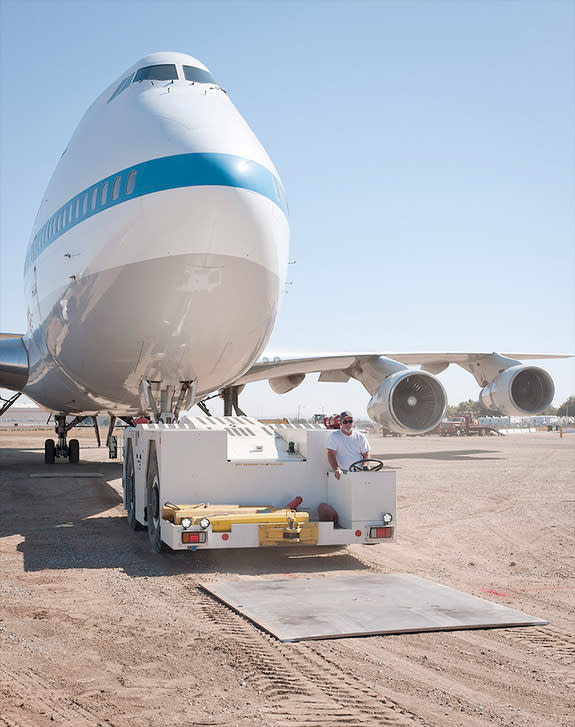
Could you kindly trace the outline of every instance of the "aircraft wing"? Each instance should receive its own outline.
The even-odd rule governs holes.
[[[468,370],[470,365],[497,355],[491,352],[366,352],[364,353],[328,353],[324,354],[306,353],[270,353],[258,360],[241,378],[236,381],[234,385],[243,385],[257,381],[301,374],[314,373],[343,372],[350,367],[363,361],[384,357],[408,366],[419,366],[432,373],[439,373],[453,363],[459,365]],[[502,357],[515,361],[568,358],[575,354],[523,353],[502,353]],[[327,381],[332,380],[327,376],[319,380]],[[344,378],[332,379],[339,381]]]
[[[268,380],[271,387],[278,394],[286,393],[300,384],[308,373],[320,373],[319,381],[345,382],[352,378],[359,380],[371,395],[367,408],[370,417],[384,426],[399,432],[410,433],[423,433],[432,429],[440,422],[445,413],[447,398],[444,388],[436,376],[452,364],[457,364],[473,375],[481,388],[480,399],[486,407],[507,415],[524,415],[537,414],[551,404],[554,394],[554,384],[548,373],[537,366],[521,364],[521,360],[529,360],[567,358],[573,354],[468,352],[376,352],[370,353],[282,354],[268,354],[258,361],[233,384],[236,388],[256,381]],[[407,368],[419,365],[420,369]]]
[[[16,391],[20,391],[25,385],[28,378],[28,354],[23,342],[23,336],[16,334],[0,333],[0,388],[5,388]]]

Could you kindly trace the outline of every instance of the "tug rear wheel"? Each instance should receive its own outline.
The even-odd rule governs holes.
[[[140,523],[136,518],[135,476],[135,472],[132,445],[132,443],[128,442],[126,458],[126,474],[125,478],[126,490],[126,504],[128,524],[134,530],[141,530],[143,526]]]
[[[156,453],[155,449],[151,454],[149,462],[147,480],[147,523],[150,546],[153,552],[158,553],[164,552],[168,549],[161,539],[161,510],[160,487],[159,473]]]

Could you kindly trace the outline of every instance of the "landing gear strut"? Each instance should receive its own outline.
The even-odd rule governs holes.
[[[221,394],[224,401],[224,416],[232,416],[234,411],[235,411],[236,416],[245,416],[245,412],[243,412],[239,406],[238,397],[243,387],[237,386],[231,386],[222,389]]]
[[[75,426],[84,420],[85,417],[75,417],[71,422],[67,424],[65,415],[56,415],[55,420],[56,424],[55,431],[58,438],[56,444],[52,438],[45,441],[45,464],[53,464],[56,458],[59,457],[68,459],[71,464],[75,464],[79,462],[79,441],[76,439],[71,439],[67,444],[67,433]]]

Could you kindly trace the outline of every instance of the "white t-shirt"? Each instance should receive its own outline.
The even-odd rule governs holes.
[[[354,429],[350,435],[346,435],[340,430],[336,430],[331,433],[327,439],[326,444],[326,449],[336,450],[336,457],[339,467],[343,470],[348,470],[351,464],[362,459],[362,453],[369,452],[370,446],[367,438],[365,435]]]

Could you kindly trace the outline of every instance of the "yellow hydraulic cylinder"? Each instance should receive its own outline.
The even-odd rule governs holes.
[[[199,525],[202,519],[207,518],[210,522],[213,532],[229,532],[234,524],[254,523],[259,524],[277,524],[286,527],[292,520],[300,524],[309,522],[309,513],[296,511],[285,508],[266,506],[211,505],[207,504],[174,506],[170,503],[166,503],[163,508],[162,516],[176,525],[180,525],[183,518],[188,518],[192,521],[192,525]]]

